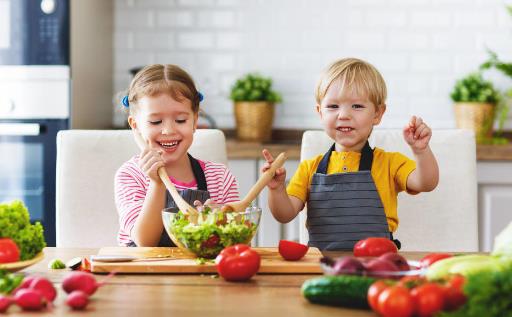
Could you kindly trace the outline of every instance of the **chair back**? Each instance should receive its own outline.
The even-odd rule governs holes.
[[[434,130],[430,146],[439,163],[440,177],[439,185],[434,191],[417,195],[410,195],[406,193],[400,193],[398,197],[398,208],[399,226],[394,236],[402,242],[402,251],[478,251],[478,221],[477,200],[476,149],[474,133],[467,130],[451,129],[453,130]],[[390,152],[400,152],[413,159],[411,150],[404,140],[401,130],[374,130],[369,140],[371,147],[375,146]],[[326,152],[334,141],[327,136],[324,131],[306,131],[303,135],[301,150],[301,161]],[[308,240],[308,235],[305,227],[306,209],[300,213],[300,240],[305,244]]]
[[[92,247],[113,246],[117,245],[117,233],[119,229],[119,221],[114,199],[114,177],[117,169],[134,155],[140,152],[136,144],[131,130],[67,130],[58,132],[57,139],[56,211],[56,247]],[[222,131],[215,129],[199,129],[195,131],[193,143],[189,151],[194,157],[220,163],[227,164],[227,158],[225,137]]]

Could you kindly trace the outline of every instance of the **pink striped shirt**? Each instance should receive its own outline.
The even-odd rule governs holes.
[[[132,242],[131,235],[131,231],[141,210],[149,184],[150,179],[143,172],[137,164],[139,159],[138,154],[122,165],[117,171],[115,177],[115,201],[119,215],[119,220],[120,228],[118,234],[118,244],[125,246]],[[204,161],[198,160],[204,172],[210,197],[215,202],[221,204],[235,201],[239,201],[238,185],[235,178],[225,165],[208,161]],[[197,189],[197,185],[196,181],[189,183],[183,183],[169,177],[178,190],[187,188],[192,189]]]

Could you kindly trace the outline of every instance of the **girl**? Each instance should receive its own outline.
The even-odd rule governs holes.
[[[198,160],[187,153],[193,141],[193,134],[197,127],[198,111],[202,96],[197,90],[191,76],[176,65],[163,65],[157,64],[144,67],[133,79],[130,85],[128,95],[123,98],[123,105],[129,109],[128,123],[135,133],[140,133],[148,145],[142,152],[123,164],[118,170],[115,176],[115,199],[119,217],[120,226],[118,241],[120,245],[131,246],[174,246],[164,230],[161,213],[165,207],[176,207],[156,171],[163,166],[180,193],[190,204],[199,202],[204,203],[207,199],[220,204],[239,200],[237,181],[228,169],[222,164]]]

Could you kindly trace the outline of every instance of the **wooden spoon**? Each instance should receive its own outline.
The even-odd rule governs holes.
[[[160,167],[158,170],[158,174],[168,191],[170,192],[171,196],[178,207],[182,212],[189,215],[189,221],[195,224],[197,223],[197,216],[199,212],[187,202],[183,198],[179,193],[172,182],[171,182],[167,173],[164,167]],[[147,146],[141,135],[139,131],[132,129],[133,130],[136,142],[141,150],[142,150]]]
[[[245,211],[251,202],[258,196],[261,191],[270,181],[274,176],[277,169],[283,166],[287,158],[286,154],[284,152],[279,154],[275,160],[271,163],[270,168],[261,175],[258,180],[249,191],[245,197],[241,201],[237,202],[226,203],[222,208],[223,211],[237,211],[241,212]]]

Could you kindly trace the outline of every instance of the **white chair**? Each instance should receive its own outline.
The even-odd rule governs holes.
[[[409,251],[478,251],[478,221],[477,198],[476,161],[476,148],[474,134],[470,130],[434,130],[430,145],[438,161],[440,172],[440,178],[439,185],[434,191],[413,196],[405,193],[400,193],[398,199],[398,208],[399,226],[395,235],[402,243],[402,250]],[[413,159],[412,152],[403,139],[402,130],[374,130],[369,141],[372,147],[376,146],[388,151],[398,151]],[[306,131],[303,136],[301,151],[301,160],[308,159],[320,154],[325,153],[333,142],[323,131]],[[305,227],[306,209],[300,213],[300,239],[302,243],[308,242],[308,235]]]
[[[114,176],[117,169],[126,161],[134,155],[140,152],[130,130],[68,130],[59,132],[57,136],[56,212],[56,247],[91,247],[114,246],[118,244],[116,238],[119,227],[118,216],[114,200]],[[195,157],[227,164],[225,137],[222,131],[214,129],[197,129],[194,135],[194,140],[189,152]]]

